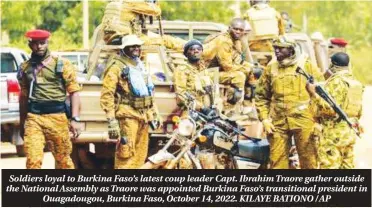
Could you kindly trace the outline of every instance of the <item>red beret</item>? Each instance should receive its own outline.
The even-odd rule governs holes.
[[[51,34],[49,31],[37,29],[35,30],[31,30],[27,32],[26,32],[25,36],[31,41],[36,40],[44,40],[49,38]]]
[[[344,47],[348,44],[347,41],[342,38],[334,38],[330,40],[331,43],[337,45],[342,46],[340,47]]]

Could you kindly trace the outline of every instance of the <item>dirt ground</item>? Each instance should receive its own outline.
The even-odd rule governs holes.
[[[363,115],[361,119],[361,123],[364,127],[365,131],[361,138],[362,139],[357,140],[355,148],[355,162],[356,168],[361,169],[372,169],[372,86],[368,86],[365,91],[363,103]],[[15,146],[8,143],[2,143],[1,148],[1,152],[0,169],[25,169],[26,157],[18,157],[16,154]],[[51,153],[49,152],[44,154],[43,169],[54,169],[54,159]]]

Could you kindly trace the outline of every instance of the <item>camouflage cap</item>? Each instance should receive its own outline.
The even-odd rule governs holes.
[[[276,47],[290,47],[295,48],[296,46],[296,41],[284,35],[279,36],[276,40],[275,38],[273,41],[273,46]]]

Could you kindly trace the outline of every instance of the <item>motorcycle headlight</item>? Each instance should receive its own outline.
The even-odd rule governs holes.
[[[180,135],[185,136],[189,136],[193,133],[195,126],[195,124],[189,119],[183,119],[179,122],[178,126],[178,130]]]

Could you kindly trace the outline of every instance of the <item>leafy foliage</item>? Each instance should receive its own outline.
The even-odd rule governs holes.
[[[360,79],[366,83],[372,84],[372,80],[366,78],[370,71],[372,52],[372,2],[364,1],[271,1],[271,5],[279,11],[287,11],[295,24],[301,27],[306,22],[306,32],[309,34],[316,31],[320,31],[326,37],[342,37],[349,41],[348,47],[353,61],[354,71]],[[24,34],[28,29],[39,28],[47,29],[53,32],[53,37],[50,42],[50,46],[52,50],[78,49],[82,47],[82,42],[83,10],[81,1],[1,1],[1,17],[2,31],[5,31],[10,37],[10,45],[28,50]],[[238,1],[160,1],[163,19],[172,20],[201,21],[206,21],[219,22],[227,24],[234,16],[234,11],[230,10],[231,6]],[[102,0],[98,1],[89,1],[89,31],[90,37],[92,37],[95,27],[99,25],[102,19],[105,7],[107,1]],[[241,13],[243,14],[249,7],[248,2],[240,2]]]

